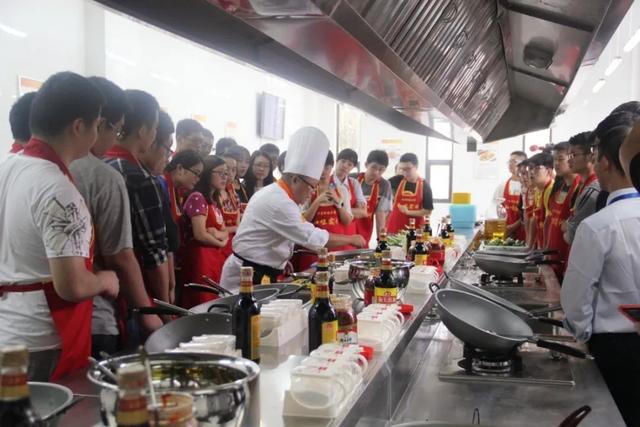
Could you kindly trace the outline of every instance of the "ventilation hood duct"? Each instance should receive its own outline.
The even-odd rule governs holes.
[[[467,133],[474,131],[486,141],[497,140],[548,127],[557,113],[577,90],[571,83],[583,81],[627,11],[632,0],[479,0],[102,0],[97,2],[169,31],[207,47],[217,50],[361,109],[403,130],[446,139],[431,127],[435,121],[445,118],[455,126],[454,139],[464,143]]]

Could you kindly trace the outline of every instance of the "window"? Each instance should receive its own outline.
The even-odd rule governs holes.
[[[426,178],[432,189],[434,202],[447,203],[451,202],[452,178],[453,142],[448,140],[444,140],[439,138],[427,137],[426,168]],[[451,137],[452,133],[452,128],[450,123],[445,120],[438,120],[433,123],[433,128],[444,136]]]

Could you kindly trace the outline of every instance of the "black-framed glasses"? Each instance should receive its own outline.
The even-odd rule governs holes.
[[[306,184],[311,191],[313,191],[314,190],[316,186],[309,183],[304,177],[300,175],[296,175],[300,180]]]
[[[195,171],[190,168],[186,168],[186,166],[184,169],[190,172],[198,178],[202,177],[201,176],[201,172]]]
[[[229,173],[225,171],[216,171],[214,170],[210,173],[220,175],[222,177],[228,177],[229,175]]]

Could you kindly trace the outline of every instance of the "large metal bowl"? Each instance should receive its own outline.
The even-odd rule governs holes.
[[[68,388],[57,384],[42,382],[28,382],[31,401],[35,411],[41,418],[45,418],[62,408],[70,404],[73,399],[73,392]],[[54,416],[46,422],[46,427],[57,427],[64,413],[64,412]]]
[[[194,398],[195,414],[199,426],[220,427],[256,426],[260,424],[260,412],[258,379],[260,370],[257,364],[249,360],[221,355],[194,353],[157,353],[149,356],[151,367],[154,387],[158,392],[175,391],[190,393]],[[117,394],[117,386],[98,369],[90,368],[86,376],[101,388],[100,397],[104,425],[116,426],[115,417]],[[140,362],[140,356],[135,354],[104,360],[98,363],[108,370],[116,369],[125,363]]]
[[[349,271],[348,276],[353,285],[353,293],[359,298],[364,298],[365,283],[371,274],[371,269],[380,265],[376,260],[357,260],[349,262]],[[414,266],[413,262],[401,260],[392,260],[392,276],[395,283],[398,287],[398,299],[403,296],[409,281],[410,269]]]

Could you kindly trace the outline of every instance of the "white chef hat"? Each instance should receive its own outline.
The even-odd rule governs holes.
[[[285,162],[284,173],[289,173],[301,175],[318,180],[323,170],[329,149],[329,141],[325,134],[320,130],[314,127],[302,127],[295,132],[290,138],[289,146],[286,153]]]

